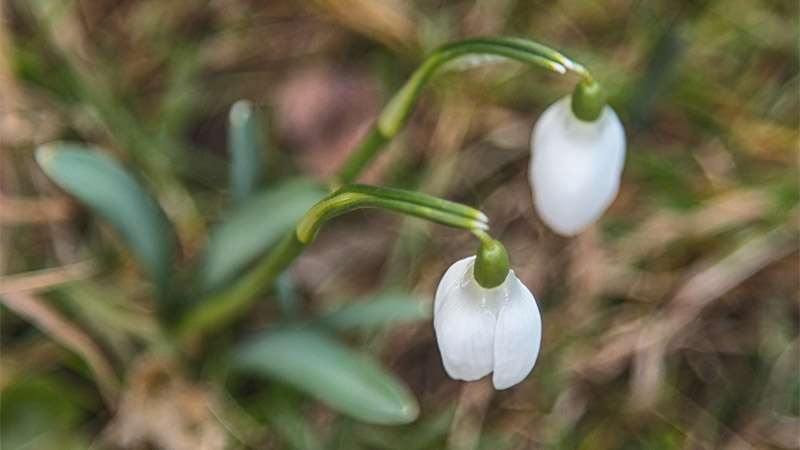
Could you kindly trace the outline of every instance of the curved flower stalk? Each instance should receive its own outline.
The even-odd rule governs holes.
[[[501,36],[485,36],[451,42],[443,45],[427,57],[420,67],[416,70],[382,110],[375,125],[359,147],[339,170],[336,181],[340,184],[350,183],[372,159],[382,147],[398,133],[407,120],[425,85],[436,75],[447,71],[467,68],[500,60],[513,60],[562,74],[571,71],[586,77],[590,76],[585,68],[555,50],[536,42],[525,39]]]
[[[479,257],[473,256],[457,261],[445,273],[437,288],[434,305],[434,328],[444,367],[449,376],[457,380],[472,381],[479,379],[493,372],[493,385],[497,390],[507,389],[521,382],[531,371],[538,356],[542,334],[541,316],[533,295],[512,271],[508,271],[503,281],[495,287],[486,288],[477,281],[475,267]]]
[[[607,105],[598,85],[592,81],[583,81],[572,96],[564,97],[547,108],[534,128],[531,143],[532,158],[530,164],[529,179],[533,192],[534,203],[541,219],[557,233],[568,236],[576,234],[590,225],[604,212],[617,195],[625,157],[626,140],[623,127],[616,113]],[[587,102],[587,86],[595,91]]]
[[[466,39],[445,44],[432,53],[388,102],[371,130],[329,183],[332,191],[344,186],[343,190],[335,192],[313,208],[304,219],[246,272],[222,291],[212,293],[198,300],[197,304],[184,314],[177,326],[177,334],[188,341],[194,337],[224,326],[243,314],[258,301],[258,295],[299,256],[313,239],[321,223],[334,216],[356,208],[377,207],[472,231],[487,229],[486,218],[443,203],[431,202],[420,197],[413,198],[406,193],[399,197],[386,191],[377,194],[364,186],[349,185],[369,164],[386,143],[396,136],[406,122],[424,87],[438,74],[498,60],[512,60],[560,73],[572,72],[590,80],[590,73],[581,65],[553,49],[526,39],[498,36]]]
[[[484,230],[488,229],[488,218],[483,212],[465,205],[417,192],[367,185],[352,184],[344,186],[320,201],[307,212],[292,232],[277,244],[270,257],[258,264],[231,288],[207,300],[188,313],[178,327],[177,334],[190,343],[201,330],[207,330],[227,323],[257,300],[256,294],[262,286],[275,279],[313,241],[323,224],[333,217],[361,208],[376,208],[427,220],[447,226],[471,231],[489,239]]]

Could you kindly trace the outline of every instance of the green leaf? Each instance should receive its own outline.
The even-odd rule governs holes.
[[[228,143],[228,150],[230,154],[229,179],[229,195],[234,202],[240,202],[256,191],[262,176],[263,163],[262,154],[264,143],[262,128],[262,116],[257,108],[248,101],[239,99],[231,108],[229,112]]]
[[[327,190],[318,184],[307,180],[292,180],[253,197],[236,209],[230,218],[216,226],[211,232],[208,250],[200,274],[200,287],[207,291],[219,288],[250,263],[272,247],[293,228],[308,210],[319,200],[327,194]]]
[[[385,292],[371,298],[354,302],[348,303],[336,311],[320,318],[318,324],[336,330],[360,329],[366,331],[370,331],[390,323],[416,321],[429,318],[431,313],[429,304],[417,297],[410,294],[395,292]]]
[[[106,220],[123,238],[149,278],[158,287],[163,302],[171,301],[169,293],[176,239],[170,223],[156,201],[130,172],[117,162],[84,144],[68,142],[52,142],[39,147],[36,152],[36,158],[39,165],[54,182],[85,205],[90,211]]]
[[[322,450],[319,439],[314,432],[315,424],[305,418],[305,395],[293,389],[287,389],[283,383],[276,383],[264,389],[252,401],[258,405],[258,410],[264,414],[264,421],[270,425],[269,432],[278,434],[286,445],[277,447],[282,448],[301,450]]]
[[[340,345],[327,336],[310,330],[281,329],[261,334],[238,347],[233,358],[235,368],[264,378],[280,380],[320,399],[336,410],[365,422],[384,424],[399,424],[412,422],[418,415],[419,409],[415,399],[406,386],[394,376],[386,372],[374,362]]]
[[[28,373],[18,377],[2,389],[2,402],[0,402],[0,419],[3,425],[3,431],[0,435],[0,448],[6,449],[39,448],[80,448],[66,443],[65,439],[76,440],[84,406],[81,389],[76,389],[74,380],[69,384],[55,376],[46,376],[33,373]],[[71,429],[76,437],[69,438]]]

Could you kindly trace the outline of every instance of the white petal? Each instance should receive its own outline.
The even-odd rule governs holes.
[[[540,348],[542,333],[542,325],[540,312],[532,294],[517,278],[512,271],[503,286],[507,289],[508,297],[506,304],[500,309],[494,336],[494,366],[493,383],[496,389],[501,390],[515,385],[522,381],[530,372],[535,364]]]
[[[472,272],[474,256],[459,261],[452,265],[444,275],[436,292],[434,312],[434,329],[445,369],[449,376],[455,379],[470,381],[479,379],[489,374],[493,368],[493,337],[495,330],[496,315],[494,311],[498,308],[489,308],[481,291],[487,291],[475,283]]]
[[[434,317],[439,310],[445,298],[451,298],[446,293],[452,292],[461,288],[461,285],[468,281],[467,274],[471,271],[474,264],[475,256],[471,256],[460,260],[454,263],[450,266],[442,277],[435,293],[434,306]]]
[[[573,235],[585,228],[596,220],[615,198],[618,191],[625,155],[625,139],[624,130],[615,112],[607,105],[599,119],[593,122],[584,122],[573,115],[570,105],[570,95],[547,108],[534,128],[531,144],[532,155],[529,176],[538,213],[544,222],[555,231],[564,235]]]

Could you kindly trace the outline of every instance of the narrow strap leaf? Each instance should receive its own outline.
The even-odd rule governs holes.
[[[230,109],[228,119],[228,150],[230,155],[229,176],[229,195],[235,204],[243,201],[257,190],[263,176],[264,160],[263,156],[264,146],[262,116],[257,108],[247,100],[238,100]]]
[[[232,355],[233,368],[264,378],[280,380],[323,401],[334,409],[362,421],[380,424],[401,424],[411,422],[418,416],[419,410],[418,404],[405,384],[374,362],[338,344],[330,337],[312,330],[283,329],[261,334],[239,346]]]
[[[92,212],[106,220],[120,235],[140,264],[143,270],[159,290],[162,310],[172,311],[176,306],[171,290],[171,279],[177,246],[175,234],[163,211],[155,200],[130,171],[117,162],[102,154],[96,149],[91,149],[83,144],[66,142],[53,142],[39,147],[36,152],[37,162],[49,177],[64,190],[75,197]]]

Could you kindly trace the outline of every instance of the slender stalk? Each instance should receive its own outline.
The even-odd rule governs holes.
[[[391,138],[383,135],[375,124],[356,150],[342,166],[334,180],[332,187],[335,191],[341,184],[348,183],[355,179],[374,156]]]
[[[386,136],[392,137],[397,134],[406,121],[422,90],[429,80],[441,70],[455,65],[449,65],[464,57],[470,57],[482,55],[492,55],[514,60],[537,66],[560,73],[565,73],[566,69],[563,65],[548,58],[522,49],[491,43],[471,40],[449,45],[433,53],[411,77],[389,102],[382,112],[378,119],[378,129]],[[487,60],[477,59],[469,59],[465,61],[480,64]]]
[[[587,79],[593,78],[584,66],[574,61],[557,51],[551,48],[537,42],[521,38],[500,36],[487,36],[468,39],[470,40],[512,46],[516,48],[540,54],[559,63],[568,70],[576,73]]]
[[[489,226],[484,222],[425,206],[412,204],[397,200],[383,199],[361,194],[346,193],[320,204],[319,208],[315,208],[310,211],[313,215],[307,220],[301,221],[297,228],[298,239],[305,244],[310,244],[316,236],[319,229],[327,220],[353,210],[363,208],[377,208],[424,219],[447,226],[469,230],[478,229],[485,229]]]
[[[179,323],[177,330],[178,338],[183,342],[191,342],[199,336],[202,332],[225,326],[255,305],[258,299],[258,295],[278,277],[302,252],[307,247],[297,239],[297,233],[293,230],[281,240],[277,246],[268,256],[241,278],[229,289],[217,295],[206,299],[193,310],[189,312],[183,321]]]
[[[350,211],[361,208],[377,208],[421,218],[445,225],[475,232],[487,229],[486,215],[478,210],[464,205],[412,191],[363,185],[346,185],[319,202],[309,210],[296,226],[261,263],[253,268],[229,289],[205,300],[193,310],[178,324],[177,333],[180,341],[190,343],[203,332],[223,327],[252,307],[258,301],[258,295],[276,279],[313,240],[321,227],[327,220]]]
[[[482,243],[488,247],[490,247],[495,244],[494,243],[494,239],[487,233],[483,230],[472,230],[472,234],[479,239]]]
[[[490,61],[480,56],[491,56],[513,60],[540,67],[560,73],[564,73],[568,70],[575,72],[588,79],[592,78],[586,69],[555,50],[538,43],[520,38],[500,37],[482,37],[467,39],[446,44],[431,54],[390,100],[381,113],[375,125],[360,146],[342,166],[336,177],[335,186],[348,183],[355,179],[383,146],[397,134],[407,120],[424,87],[431,78],[447,69],[456,67],[456,63],[465,60],[468,66],[472,66]]]
[[[306,245],[312,242],[321,226],[329,219],[359,208],[378,208],[406,215],[420,218],[448,226],[472,231],[488,229],[486,215],[480,211],[464,205],[412,191],[363,185],[346,185],[313,206],[297,225],[297,235],[299,240]]]
[[[475,219],[484,222],[488,222],[488,217],[481,211],[466,205],[419,192],[402,189],[380,187],[376,186],[359,184],[351,184],[341,187],[338,192],[353,192],[365,194],[388,199],[403,201],[446,211],[469,218]]]

